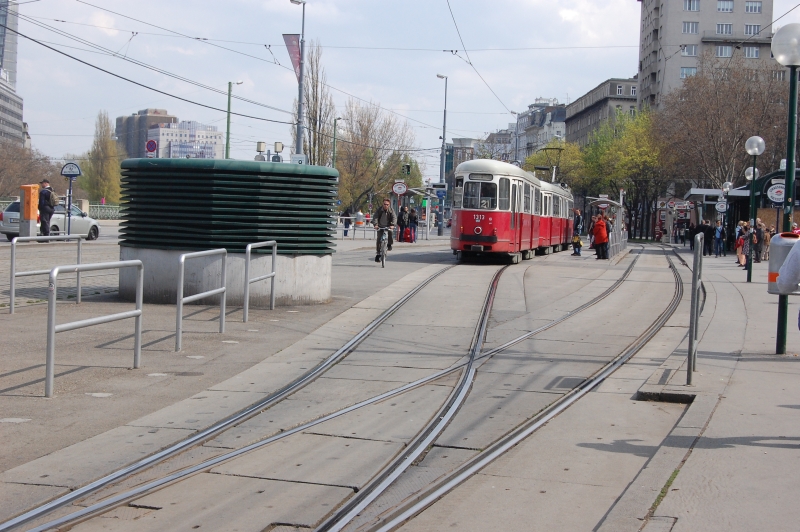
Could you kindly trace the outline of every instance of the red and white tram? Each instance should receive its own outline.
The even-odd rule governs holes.
[[[566,186],[545,182],[516,166],[495,160],[479,159],[460,163],[455,171],[451,241],[451,248],[460,260],[479,254],[501,254],[509,256],[514,264],[532,257],[535,252],[545,254],[568,249],[573,233],[573,196]]]

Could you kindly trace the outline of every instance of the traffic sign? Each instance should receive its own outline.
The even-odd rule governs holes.
[[[76,163],[68,163],[63,166],[61,171],[61,175],[73,181],[79,176],[83,174],[82,173],[79,167]]]
[[[716,207],[717,212],[723,213],[727,211],[727,202],[718,202],[715,207]]]
[[[392,189],[394,193],[398,195],[402,195],[406,193],[408,189],[407,185],[403,182],[397,182],[393,185]]]
[[[146,144],[146,151],[149,152],[156,152],[157,148],[157,142],[154,140],[148,140]]]
[[[436,192],[437,197],[440,199],[440,200],[445,198],[446,194],[446,190],[441,189],[437,189]]]

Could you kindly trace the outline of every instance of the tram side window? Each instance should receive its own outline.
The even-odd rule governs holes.
[[[510,210],[510,180],[507,178],[500,178],[499,183],[499,210]]]
[[[531,186],[525,182],[524,187],[524,212],[530,214],[531,212]]]
[[[553,200],[553,216],[556,217],[560,217],[560,198],[558,197],[554,197]]]
[[[497,209],[497,184],[488,182],[467,182],[464,187],[463,208],[468,209]]]
[[[541,214],[542,195],[540,189],[534,186],[534,214],[539,215]]]

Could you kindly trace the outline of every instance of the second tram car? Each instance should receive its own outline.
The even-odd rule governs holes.
[[[451,248],[460,260],[479,254],[502,254],[510,257],[513,264],[533,257],[534,253],[546,254],[568,249],[573,235],[573,197],[567,186],[538,180],[533,174],[513,165],[495,160],[480,159],[463,162],[456,167],[452,213]]]

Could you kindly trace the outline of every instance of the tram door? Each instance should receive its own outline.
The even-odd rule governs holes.
[[[542,204],[542,195],[541,190],[537,187],[533,187],[533,204],[532,229],[532,246],[535,248],[540,246],[540,227]]]
[[[540,224],[540,246],[546,246],[551,245],[552,225],[552,196],[549,194],[543,194],[542,199],[542,220]]]
[[[522,213],[521,217],[522,221],[521,226],[521,250],[527,250],[532,249],[531,241],[532,239],[532,208],[532,197],[531,199],[532,186],[528,183],[523,183],[523,196]]]
[[[509,236],[509,252],[514,252],[518,251],[518,240],[517,236],[519,223],[517,218],[518,214],[518,210],[517,206],[518,200],[518,188],[517,181],[512,181],[511,192],[511,210]]]

